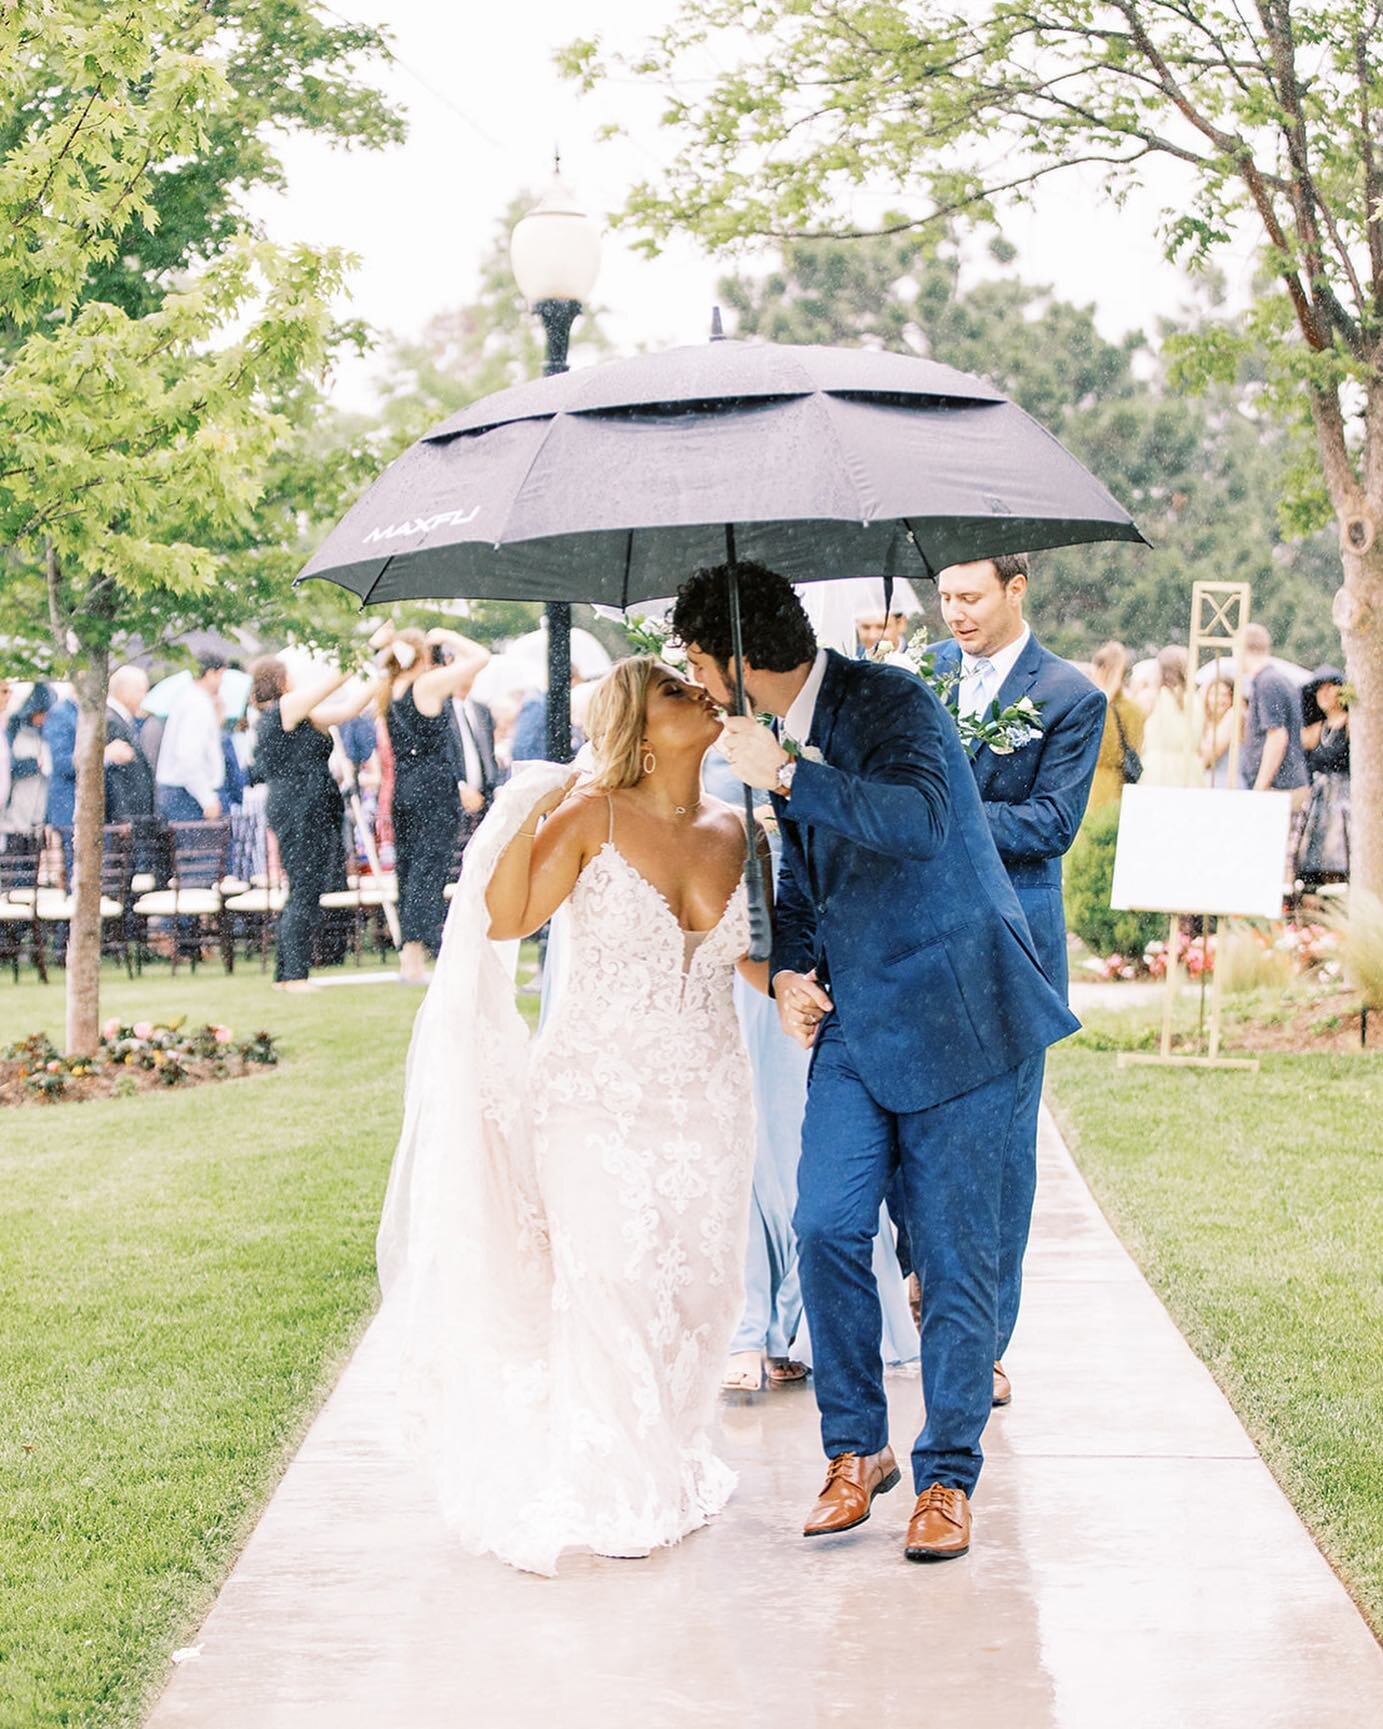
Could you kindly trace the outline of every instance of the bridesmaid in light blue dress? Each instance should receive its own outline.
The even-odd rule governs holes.
[[[810,1054],[782,1032],[776,1002],[736,979],[735,1000],[752,1066],[758,1133],[745,1273],[746,1307],[734,1338],[724,1386],[731,1391],[758,1391],[765,1382],[781,1387],[803,1381],[811,1359],[798,1275],[796,1240],[792,1228]],[[918,1338],[893,1246],[892,1227],[885,1212],[875,1246],[874,1266],[884,1318],[883,1354],[886,1365],[914,1362],[918,1357]],[[707,792],[739,807],[743,797],[742,785],[716,749],[705,760],[702,779]],[[769,830],[776,874],[782,849],[777,834]],[[767,807],[766,793],[758,801]]]

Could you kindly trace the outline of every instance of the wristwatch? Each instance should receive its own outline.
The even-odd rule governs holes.
[[[774,789],[779,795],[785,798],[789,797],[798,765],[797,757],[791,757],[780,768],[776,785]]]

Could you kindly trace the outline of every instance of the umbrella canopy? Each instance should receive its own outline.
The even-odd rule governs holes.
[[[182,693],[189,689],[194,675],[186,668],[162,679],[150,689],[141,707],[148,714],[166,718]],[[220,695],[226,720],[238,719],[244,712],[253,681],[248,673],[234,668],[226,668],[222,676]]]
[[[720,340],[558,375],[497,393],[460,411],[397,458],[328,537],[299,578],[326,577],[372,603],[450,596],[586,601],[621,607],[669,593],[696,567],[726,558],[726,525],[733,525],[737,557],[758,560],[798,583],[866,573],[922,577],[964,559],[1100,540],[1144,540],[1133,521],[1096,479],[1038,424],[986,383],[937,363],[887,352]]]

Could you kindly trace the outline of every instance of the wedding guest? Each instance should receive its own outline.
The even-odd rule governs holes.
[[[1203,778],[1191,750],[1186,711],[1187,691],[1187,651],[1178,645],[1170,645],[1160,650],[1156,658],[1157,683],[1146,719],[1140,753],[1144,769],[1139,784],[1171,786],[1199,785]]]
[[[737,979],[734,989],[736,1009],[753,1072],[756,1125],[756,1147],[745,1271],[745,1299],[722,1384],[730,1392],[758,1392],[765,1383],[781,1387],[803,1381],[807,1366],[791,1354],[802,1325],[803,1307],[792,1218],[797,1196],[797,1173],[807,1089],[808,1055],[781,1027],[775,1002]],[[702,779],[706,793],[742,809],[743,787],[718,749],[710,751],[703,764]],[[781,861],[781,843],[773,828],[767,829],[775,877]],[[766,793],[754,799],[762,815],[770,815]]]
[[[1349,712],[1343,701],[1344,674],[1336,667],[1322,665],[1302,689],[1302,741],[1311,778],[1310,798],[1298,847],[1296,875],[1305,887],[1350,879],[1350,765]]]
[[[511,761],[515,763],[528,760],[542,760],[548,757],[547,724],[547,701],[545,692],[537,691],[526,694],[515,723],[511,748]],[[573,719],[571,738],[571,750],[573,757],[585,741],[585,734]],[[570,676],[572,692],[584,682],[580,672],[574,664]]]
[[[1127,694],[1124,687],[1127,668],[1127,652],[1121,642],[1109,641],[1102,645],[1092,657],[1093,682],[1106,698],[1106,715],[1087,810],[1087,814],[1120,802],[1126,779],[1129,752],[1138,753],[1143,743],[1144,721],[1142,710]]]
[[[502,777],[495,750],[495,724],[490,709],[472,697],[467,690],[453,695],[448,706],[456,781],[461,804],[463,833],[468,840],[488,809]]]
[[[1145,658],[1134,663],[1128,670],[1126,684],[1126,693],[1130,701],[1136,705],[1146,720],[1154,708],[1161,681],[1156,658]]]
[[[136,665],[123,665],[110,674],[106,709],[105,784],[106,821],[111,823],[144,822],[155,814],[155,793],[153,769],[139,748],[139,712],[150,687],[147,673]]]
[[[1306,802],[1309,777],[1301,737],[1301,702],[1290,682],[1271,662],[1271,637],[1261,624],[1250,624],[1243,629],[1241,674],[1251,681],[1241,762],[1242,785],[1254,791],[1275,790],[1290,792],[1294,810],[1299,810]]]
[[[890,610],[886,620],[882,605],[870,605],[862,608],[856,616],[855,624],[857,644],[855,658],[868,658],[872,656],[879,643],[886,638],[890,649],[897,650],[904,646],[907,636],[907,613],[898,609]]]
[[[12,687],[8,679],[0,675],[0,834],[5,831],[4,815],[8,804],[11,781],[11,753],[5,723],[12,698]]]
[[[50,759],[50,776],[45,820],[51,827],[64,831],[64,849],[67,872],[66,880],[70,883],[71,857],[71,829],[74,818],[76,798],[76,778],[75,755],[78,715],[77,706],[65,686],[54,688],[55,701],[48,713],[43,732]]]
[[[5,730],[10,759],[10,791],[4,814],[4,826],[8,832],[32,831],[42,826],[46,817],[51,758],[44,732],[47,716],[55,701],[49,685],[37,681],[6,722]]]
[[[388,729],[394,760],[394,780],[391,805],[402,938],[399,975],[408,983],[423,983],[427,953],[437,954],[446,910],[445,891],[457,831],[459,808],[448,704],[452,696],[470,688],[476,674],[490,659],[488,650],[455,632],[437,628],[425,634],[412,628],[398,632],[389,646],[383,669],[386,678],[379,703]],[[451,651],[451,661],[441,659],[443,647]]]
[[[982,745],[972,756],[972,766],[991,836],[1025,916],[1038,962],[1064,1004],[1068,995],[1067,929],[1062,890],[1062,859],[1076,837],[1089,797],[1108,709],[1102,693],[1069,663],[1043,648],[1023,617],[1030,572],[1026,555],[1008,554],[942,569],[936,578],[942,615],[955,643],[940,645],[933,660],[941,673],[956,673],[955,700],[960,717],[982,714],[997,700],[1002,711],[1027,698],[1039,712],[1024,741],[1011,734],[1011,748],[1000,752]],[[1012,1387],[1001,1362],[1016,1325],[1037,1174],[1037,1140],[1045,1057],[1045,1049],[1026,1059],[1005,1158],[1000,1221],[1000,1275],[993,1403],[1008,1405]]]
[[[1229,765],[1234,717],[1234,682],[1232,677],[1219,672],[1204,689],[1204,714],[1200,745],[1200,759],[1210,786],[1222,788],[1229,786]]]
[[[283,660],[270,656],[253,664],[251,700],[260,715],[250,779],[267,787],[266,814],[288,882],[288,896],[279,921],[274,974],[276,986],[289,991],[309,990],[313,940],[321,919],[320,896],[332,886],[339,858],[343,800],[330,766],[333,747],[330,731],[378,700],[388,687],[382,677],[345,696],[337,694],[353,675],[350,671],[318,671],[298,686]],[[392,626],[385,623],[371,640],[371,647],[384,650],[392,639]]]
[[[167,821],[215,820],[222,814],[221,791],[226,773],[217,703],[225,666],[224,660],[214,654],[200,658],[197,674],[172,707],[163,729],[155,773],[159,814]]]

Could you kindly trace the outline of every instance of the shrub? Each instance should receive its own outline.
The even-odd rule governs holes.
[[[1141,956],[1149,943],[1166,940],[1169,920],[1166,914],[1112,910],[1110,905],[1118,827],[1118,806],[1109,806],[1089,816],[1066,858],[1064,873],[1064,894],[1068,925],[1094,953],[1102,956],[1117,952],[1126,956]]]
[[[1293,943],[1273,940],[1273,931],[1241,919],[1226,920],[1221,927],[1217,955],[1217,965],[1221,972],[1221,988],[1228,996],[1264,990],[1281,992],[1291,984],[1297,969]]]
[[[1349,893],[1347,914],[1337,921],[1342,940],[1346,977],[1372,1011],[1383,1006],[1383,901],[1356,886]]]

